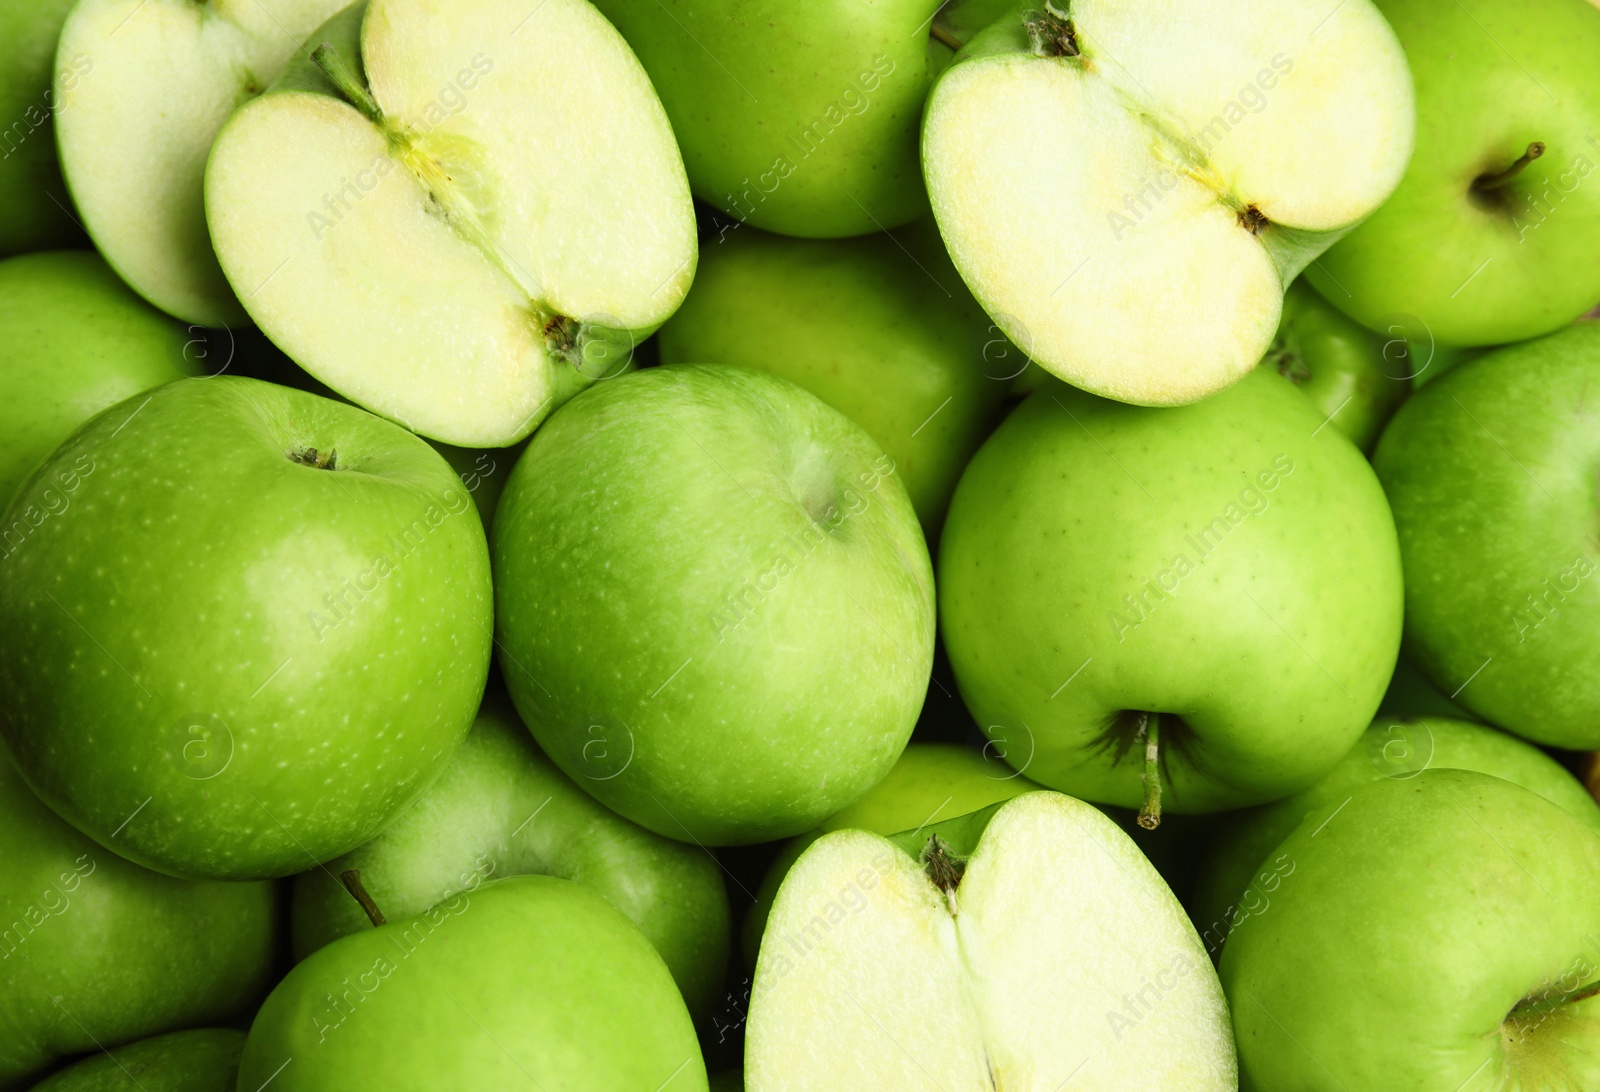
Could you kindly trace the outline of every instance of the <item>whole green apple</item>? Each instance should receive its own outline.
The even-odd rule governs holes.
[[[920,229],[847,240],[796,240],[748,229],[706,248],[686,302],[659,333],[662,363],[709,361],[769,372],[795,382],[860,424],[892,459],[925,529],[936,532],[961,472],[994,423],[1016,366],[1002,372],[985,359],[1005,339],[973,300],[947,258],[930,223]]]
[[[1293,862],[1277,860],[1276,850],[1308,813],[1340,804],[1362,786],[1384,778],[1409,779],[1425,769],[1464,769],[1492,775],[1517,784],[1551,801],[1600,834],[1600,807],[1573,775],[1539,749],[1491,727],[1440,717],[1379,717],[1344,758],[1315,785],[1281,801],[1221,817],[1202,865],[1193,911],[1202,936],[1215,959],[1233,926],[1270,908],[1274,893],[1293,871]]]
[[[1402,43],[1416,87],[1417,144],[1404,178],[1386,203],[1309,268],[1306,274],[1332,303],[1377,331],[1399,316],[1426,329],[1431,339],[1453,346],[1493,345],[1526,339],[1559,329],[1600,302],[1600,65],[1600,10],[1583,0],[1477,0],[1445,4],[1430,0],[1375,0]]]
[[[588,886],[546,876],[516,876],[484,884],[418,914],[338,939],[300,962],[267,998],[252,1025],[240,1070],[238,1089],[250,1092],[272,1083],[273,1092],[347,1092],[352,1089],[579,1089],[609,1092],[706,1090],[708,1081],[690,1017],[661,956],[628,919]]]
[[[1405,571],[1407,655],[1440,690],[1471,712],[1536,742],[1583,750],[1600,746],[1600,678],[1589,668],[1600,651],[1594,620],[1600,612],[1600,542],[1596,541],[1595,467],[1600,458],[1600,435],[1591,391],[1600,379],[1600,322],[1584,321],[1549,337],[1498,350],[1456,367],[1414,395],[1390,423],[1373,460],[1393,508]]]
[[[74,219],[57,158],[53,114],[58,101],[51,84],[60,29],[76,0],[30,0],[0,5],[0,35],[5,63],[0,66],[0,191],[0,256],[83,243],[83,231]],[[90,58],[75,54],[63,58],[63,79],[75,84],[94,69]]]
[[[1272,372],[1257,369],[1227,391],[1190,406],[1158,410],[1111,402],[1055,382],[1031,396],[997,430],[969,465],[952,503],[941,547],[939,584],[943,635],[961,692],[979,725],[1037,782],[1090,800],[1139,807],[1146,826],[1157,823],[1160,807],[1200,814],[1274,800],[1311,784],[1337,762],[1370,721],[1394,667],[1401,627],[1400,565],[1391,517],[1376,479],[1361,453],[1299,393]]]
[[[932,77],[952,59],[953,47],[1005,5],[992,0],[899,0],[867,6],[830,0],[799,5],[774,1],[598,0],[597,6],[624,35],[648,71],[674,127],[695,196],[743,222],[788,235],[825,238],[858,235],[895,227],[928,212],[918,159],[918,130]]]
[[[61,483],[73,502],[34,526],[0,560],[0,728],[29,784],[60,814],[104,846],[154,869],[192,878],[246,879],[294,873],[367,842],[428,786],[471,725],[489,669],[491,596],[486,543],[467,493],[443,459],[418,438],[354,407],[255,380],[225,376],[178,381],[109,408],[77,432],[21,486],[6,520],[8,529]]]
[[[819,837],[834,830],[856,829],[886,836],[924,827],[973,812],[1041,787],[987,754],[954,743],[910,743],[888,774],[865,794],[809,831],[790,839],[779,850],[764,877],[741,929],[741,947],[748,967],[754,968],[773,897],[796,859]]]
[[[190,340],[184,330],[133,294],[95,253],[84,251],[61,251],[26,255],[0,262],[0,438],[0,506],[7,502],[25,477],[77,427],[105,408],[146,389],[201,372],[187,350]]]
[[[1600,952],[1600,837],[1568,812],[1509,781],[1467,770],[1427,770],[1410,779],[1387,778],[1355,791],[1347,803],[1313,810],[1277,851],[1294,869],[1275,896],[1270,911],[1247,919],[1230,937],[1219,968],[1232,1013],[1244,1090],[1460,1089],[1600,1088],[1600,1058],[1594,1050]]]
[[[673,364],[596,384],[555,413],[518,461],[496,511],[493,548],[500,663],[518,710],[546,753],[577,783],[616,811],[660,834],[707,844],[744,844],[807,831],[888,774],[912,731],[928,684],[935,638],[932,567],[913,509],[888,457],[857,424],[799,387],[774,376],[725,366]]]
[[[371,842],[296,879],[293,921],[296,952],[301,958],[339,937],[369,928],[367,918],[336,877],[356,868],[370,896],[391,916],[411,916],[464,891],[476,890],[485,880],[525,874],[551,875],[587,884],[635,923],[663,956],[692,1012],[705,1012],[721,989],[729,943],[730,917],[723,881],[716,859],[700,849],[649,832],[607,810],[570,781],[538,749],[507,701],[491,699],[437,782],[410,809]]]
[[[171,1033],[99,1053],[74,1064],[33,1087],[32,1092],[235,1092],[237,1071],[245,1040],[244,1033],[229,1029],[199,1029]]]
[[[153,873],[101,848],[57,817],[27,788],[8,756],[0,753],[0,826],[8,838],[0,874],[0,1089],[18,1088],[57,1059],[185,1026],[228,1019],[246,1012],[270,987],[279,901],[270,884],[191,882]]]
[[[1388,419],[1410,391],[1413,369],[1408,343],[1402,338],[1380,335],[1353,321],[1331,305],[1302,277],[1290,286],[1285,296],[1278,332],[1261,366],[1274,368],[1303,391],[1329,422],[1365,452],[1370,452]]]

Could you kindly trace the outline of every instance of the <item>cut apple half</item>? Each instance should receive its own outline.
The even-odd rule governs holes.
[[[217,262],[207,230],[202,195],[205,162],[216,134],[238,105],[267,88],[311,31],[346,5],[341,0],[80,0],[65,22],[57,50],[56,129],[61,165],[78,213],[98,249],[124,280],[154,305],[188,323],[218,328],[245,318]]]
[[[855,1089],[942,1090],[946,1092],[1055,1092],[1060,1089],[1234,1090],[1237,1074],[1230,1022],[1218,978],[1181,906],[1134,843],[1102,812],[1072,797],[1037,791],[970,815],[889,839],[853,829],[822,836],[799,858],[779,889],[761,946],[751,997],[746,1052],[746,1086],[751,1092]]]
[[[237,112],[217,138],[206,176],[206,207],[221,266],[254,321],[301,367],[345,397],[433,439],[464,447],[504,447],[524,437],[567,396],[628,366],[633,346],[675,311],[693,277],[697,253],[693,209],[684,170],[669,123],[641,66],[613,27],[586,0],[375,0],[341,13],[316,33],[308,61],[293,63],[273,89]]]
[[[1105,397],[1146,405],[1189,403],[1226,386],[1257,364],[1275,334],[1284,290],[1304,266],[1378,206],[1399,183],[1411,153],[1415,122],[1410,76],[1395,34],[1368,0],[1079,0],[1012,11],[972,38],[931,93],[923,130],[923,164],[933,210],[952,257],[974,293],[1008,336],[1057,377]]]

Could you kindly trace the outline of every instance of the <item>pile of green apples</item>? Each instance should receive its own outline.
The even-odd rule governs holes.
[[[1600,2],[1561,0],[357,0],[0,0],[0,1092],[690,1092],[1213,1092],[1596,1092],[1600,1076]]]

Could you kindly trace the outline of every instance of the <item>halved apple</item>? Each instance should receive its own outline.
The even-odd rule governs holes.
[[[1233,1040],[1222,989],[1197,936],[1176,899],[1132,841],[1102,812],[1070,796],[1036,791],[978,812],[888,839],[854,829],[820,837],[798,860],[780,887],[763,939],[750,1002],[745,1075],[748,1090],[941,1089],[945,1092],[1081,1089],[1180,1089],[1195,1092],[1238,1087]]]
[[[975,36],[934,86],[924,119],[923,164],[932,206],[952,257],[976,296],[1014,342],[1028,345],[1034,360],[1075,386],[1122,401],[1152,405],[1192,402],[1235,381],[1258,362],[1273,338],[1285,288],[1310,261],[1379,205],[1398,184],[1411,154],[1415,121],[1410,76],[1394,33],[1368,0],[1076,0],[1014,10]]]
[[[237,105],[264,90],[279,74],[307,34],[349,2],[341,0],[79,0],[67,19],[58,44],[54,86],[56,131],[62,168],[80,217],[101,253],[124,280],[154,305],[188,323],[217,328],[245,318],[216,261],[206,226],[202,197],[203,171],[214,137]]]
[[[206,209],[220,264],[254,321],[300,366],[337,392],[430,438],[465,447],[504,447],[522,438],[570,394],[627,366],[633,345],[672,314],[692,281],[697,253],[693,210],[684,169],[669,123],[642,68],[621,37],[586,0],[374,0],[341,13],[314,35],[310,60],[292,64],[274,88],[237,111],[216,140],[206,177]]]

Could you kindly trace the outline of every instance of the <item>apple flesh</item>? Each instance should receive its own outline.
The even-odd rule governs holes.
[[[8,756],[0,753],[0,824],[8,838],[4,869],[0,869],[0,1029],[0,1088],[16,1088],[60,1058],[121,1044],[177,1028],[232,1019],[249,1011],[271,985],[279,922],[277,894],[269,883],[193,883],[148,871],[99,846],[58,818],[28,789]]]
[[[0,566],[0,730],[32,787],[67,820],[113,851],[158,870],[193,878],[251,879],[295,873],[367,842],[409,805],[438,774],[472,723],[489,669],[491,590],[486,542],[469,498],[447,464],[420,439],[357,408],[254,380],[225,376],[172,383],[108,409],[77,432],[26,482],[10,508],[10,520],[33,507],[50,513]],[[78,482],[69,506],[51,508],[48,493],[64,480]]]
[[[813,843],[786,877],[772,910],[751,996],[744,1079],[749,1091],[937,1087],[953,1092],[1016,1088],[1056,1089],[1076,1079],[1086,1088],[1234,1089],[1237,1077],[1228,1017],[1220,986],[1182,909],[1138,849],[1098,809],[1068,796],[1039,792],[890,840],[864,831],[836,831]]]
[[[80,217],[106,260],[142,297],[185,322],[214,327],[243,323],[245,317],[214,256],[201,199],[206,156],[219,129],[238,105],[262,91],[277,77],[307,34],[346,4],[338,0],[79,0],[61,31],[54,90],[57,103],[56,126],[62,167]]]
[[[5,64],[0,64],[0,118],[6,119],[0,131],[0,256],[82,244],[83,232],[74,219],[58,163],[53,118],[56,102],[52,79],[61,27],[76,0],[35,0],[31,3],[9,4],[0,9],[0,39]],[[69,77],[74,83],[93,69],[88,57],[64,57]]]
[[[341,938],[302,960],[267,998],[252,1025],[240,1069],[238,1089],[254,1091],[271,1083],[274,1092],[336,1092],[380,1088],[495,1089],[506,1088],[659,1089],[665,1092],[706,1092],[707,1077],[691,1021],[662,958],[633,924],[588,886],[546,876],[518,876],[495,881],[415,915]]]
[[[245,1040],[243,1032],[227,1029],[195,1029],[167,1034],[96,1054],[72,1065],[33,1087],[32,1092],[235,1092],[238,1067]]]
[[[189,335],[132,293],[96,254],[79,250],[27,255],[0,262],[0,446],[0,509],[11,498],[26,476],[74,430],[97,413],[144,390],[201,372]],[[27,529],[9,524],[0,529],[0,556],[8,556]]]
[[[296,952],[301,958],[342,936],[370,928],[364,913],[335,877],[357,869],[370,896],[390,916],[408,918],[491,879],[528,874],[551,875],[587,884],[635,923],[663,957],[693,1013],[708,1010],[722,986],[731,924],[722,875],[715,858],[701,849],[648,832],[609,811],[576,786],[539,751],[514,713],[501,699],[489,701],[442,776],[415,805],[373,841],[296,879],[293,917]]]
[[[774,376],[725,366],[672,364],[597,384],[564,407],[538,432],[513,470],[495,517],[493,553],[499,662],[517,709],[547,755],[599,801],[658,834],[711,845],[747,844],[800,834],[861,795],[888,773],[908,740],[926,694],[934,644],[934,588],[928,552],[906,493],[886,456],[859,426],[799,387]]]
[[[1571,773],[1543,752],[1513,736],[1483,725],[1432,716],[1399,718],[1380,717],[1335,768],[1313,786],[1279,802],[1222,816],[1202,865],[1193,910],[1208,949],[1216,958],[1233,925],[1269,910],[1275,893],[1293,871],[1292,860],[1277,860],[1276,849],[1311,811],[1337,806],[1364,785],[1384,778],[1409,779],[1425,769],[1466,769],[1492,775],[1521,786],[1554,803],[1600,834],[1600,807]]]
[[[659,333],[662,363],[713,362],[770,372],[797,383],[860,424],[891,458],[930,537],[939,526],[962,469],[992,427],[1019,361],[1005,369],[1009,345],[967,292],[930,225],[866,238],[828,241],[787,239],[746,228],[707,248],[685,304]]]
[[[344,11],[316,33],[313,60],[292,65],[267,93],[236,111],[218,137],[207,168],[204,199],[218,258],[252,319],[302,368],[351,400],[431,438],[462,447],[505,447],[527,435],[557,405],[593,380],[626,368],[633,346],[677,309],[695,272],[696,248],[692,203],[672,131],[645,74],[625,42],[586,0],[472,0],[440,9],[424,0],[376,0]]]
[[[1078,0],[1070,5],[1019,6],[975,36],[933,86],[925,114],[921,152],[931,205],[955,264],[978,300],[1011,338],[1054,375],[1099,395],[1150,406],[1191,402],[1229,385],[1257,364],[1272,341],[1285,288],[1311,260],[1383,202],[1401,179],[1413,142],[1413,95],[1400,44],[1368,0],[1349,0],[1333,9],[1321,0],[1168,0],[1132,5],[1105,0]]]
[[[1243,1087],[1316,1092],[1371,1088],[1600,1088],[1600,1059],[1593,1050],[1600,962],[1600,841],[1589,826],[1525,788],[1486,774],[1460,770],[1427,770],[1408,780],[1384,779],[1354,792],[1347,804],[1325,806],[1309,814],[1277,852],[1295,866],[1267,913],[1251,917],[1233,932],[1224,950],[1220,973],[1231,1005]]]

